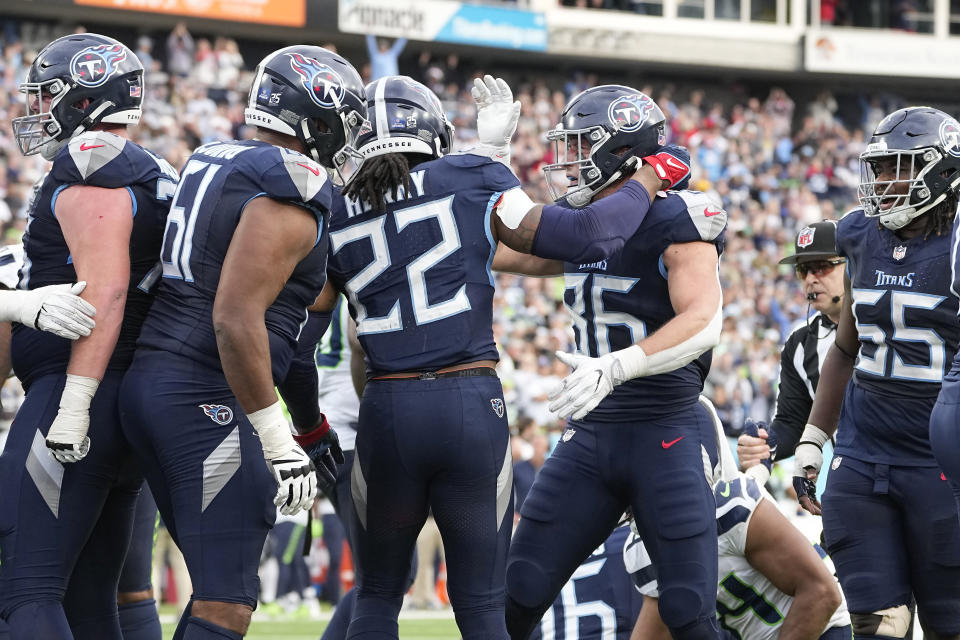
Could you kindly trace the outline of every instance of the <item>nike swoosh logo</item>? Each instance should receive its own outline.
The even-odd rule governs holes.
[[[729,483],[725,483],[724,490],[720,491],[720,495],[725,498],[730,496],[730,487]]]
[[[708,207],[706,207],[704,211],[704,216],[707,217],[711,217],[719,214],[722,213],[722,210],[710,211]]]
[[[319,176],[320,171],[319,168],[315,168],[309,165],[302,163],[297,163],[297,165],[302,167],[306,169],[312,173],[316,176]]]
[[[104,147],[104,144],[94,145],[89,145],[84,142],[83,141],[79,147],[79,151],[88,151],[97,148]]]
[[[676,439],[669,442],[662,440],[661,443],[663,449],[668,449],[681,440],[686,436],[681,436],[677,438]]]
[[[671,157],[668,157],[666,161],[667,165],[678,169],[682,169],[686,170],[687,168],[685,165],[681,164]]]

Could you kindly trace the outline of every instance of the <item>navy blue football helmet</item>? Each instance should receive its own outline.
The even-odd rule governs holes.
[[[354,67],[342,57],[322,47],[305,45],[294,45],[277,50],[262,60],[258,66],[245,111],[246,124],[297,137],[305,146],[313,159],[339,175],[341,182],[345,182],[345,169],[352,161],[358,164],[363,160],[355,148],[356,137],[368,128],[366,98],[361,78]]]
[[[951,194],[960,193],[960,125],[956,119],[941,111],[930,107],[909,107],[895,111],[881,121],[860,158],[860,180],[858,196],[866,216],[879,218],[881,224],[892,230],[900,229],[945,200]]]
[[[438,97],[427,87],[407,76],[386,76],[367,85],[366,92],[372,129],[360,135],[357,140],[358,149],[365,159],[388,153],[415,153],[437,158],[449,153],[453,141],[454,127],[447,119]]]
[[[619,85],[603,85],[583,91],[568,102],[561,114],[560,123],[547,134],[547,139],[554,142],[554,163],[543,167],[551,195],[556,201],[565,198],[570,206],[581,207],[588,205],[594,195],[621,177],[621,167],[628,158],[648,156],[664,144],[664,114],[650,97],[630,87]],[[575,181],[569,177],[574,169],[578,177]]]
[[[61,147],[72,137],[103,123],[130,125],[140,121],[143,89],[143,66],[133,52],[113,38],[91,33],[64,36],[50,43],[40,51],[19,88],[26,95],[27,115],[12,119],[13,132],[22,153],[27,156],[40,152],[47,160],[52,160]]]

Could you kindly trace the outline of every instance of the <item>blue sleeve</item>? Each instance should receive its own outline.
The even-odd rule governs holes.
[[[313,427],[320,419],[318,395],[318,376],[314,355],[317,344],[329,325],[332,313],[322,313],[310,312],[306,323],[302,329],[298,341],[297,350],[285,378],[278,386],[278,390],[283,398],[295,427],[301,431]]]
[[[650,208],[651,204],[648,192],[640,183],[629,179],[619,190],[581,209],[570,209],[557,205],[547,205],[543,207],[540,223],[534,237],[531,253],[542,258],[583,264],[608,259],[623,247],[627,240],[635,234]]]
[[[402,37],[397,39],[391,47],[390,51],[394,56],[398,56],[401,54],[407,43],[407,39],[404,37]]]
[[[368,52],[368,55],[372,60],[377,53],[376,38],[370,34],[366,34],[366,44]]]

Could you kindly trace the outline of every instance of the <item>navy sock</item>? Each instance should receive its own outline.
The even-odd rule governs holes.
[[[124,640],[162,640],[162,631],[159,619],[155,599],[150,599],[129,603],[118,606],[120,624]]]
[[[321,640],[345,640],[347,635],[347,631],[352,618],[358,590],[354,587],[343,595],[336,606],[334,613],[328,625],[321,636]]]
[[[184,640],[243,640],[243,636],[239,634],[203,619],[195,617],[190,617],[187,622],[186,628],[184,636]]]
[[[171,640],[184,640],[184,636],[188,622],[191,616],[193,600],[192,597],[188,602],[181,616]]]

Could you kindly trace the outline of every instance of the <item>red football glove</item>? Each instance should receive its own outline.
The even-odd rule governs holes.
[[[686,149],[677,145],[667,145],[654,154],[642,158],[643,162],[652,166],[661,179],[669,182],[668,189],[676,186],[690,175],[690,155]]]

